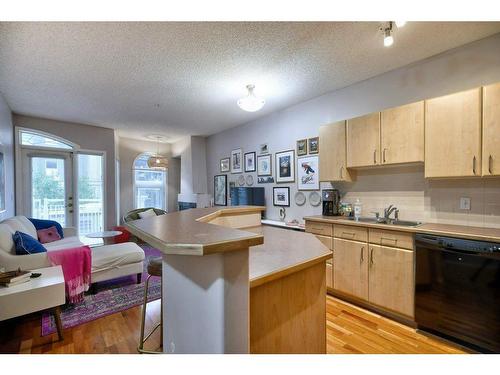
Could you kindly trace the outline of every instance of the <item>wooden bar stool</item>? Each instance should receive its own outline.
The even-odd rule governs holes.
[[[149,281],[152,276],[162,277],[162,257],[156,257],[152,258],[148,261],[147,270],[148,276],[145,283],[145,288],[143,305],[142,310],[141,330],[138,348],[137,349],[139,353],[158,354],[162,353],[162,351],[152,351],[144,349],[144,344],[155,331],[157,329],[161,326],[160,337],[160,347],[163,348],[163,303],[161,303],[161,318],[160,323],[157,324],[145,338],[144,336],[146,315],[146,311],[148,299],[148,293]],[[162,294],[162,288],[161,289],[161,296]]]

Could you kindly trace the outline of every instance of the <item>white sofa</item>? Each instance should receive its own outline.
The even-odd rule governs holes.
[[[138,283],[140,281],[143,270],[144,252],[138,245],[132,242],[101,246],[92,248],[92,274],[91,279],[92,283],[113,279],[118,277],[136,274]],[[20,268],[26,270],[50,266],[46,252],[28,255],[16,255],[12,235],[17,231],[23,232],[37,239],[36,229],[33,224],[24,216],[16,216],[0,222],[0,268],[5,268],[6,271]],[[76,235],[76,228],[63,228],[64,237],[60,240],[44,244],[48,252],[55,250],[68,249],[84,245]]]

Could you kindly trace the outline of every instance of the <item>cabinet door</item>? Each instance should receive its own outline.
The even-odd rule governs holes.
[[[348,120],[347,121],[347,167],[363,167],[376,165],[380,164],[380,112],[378,112]]]
[[[470,90],[425,101],[425,177],[450,177],[481,176],[481,88]]]
[[[334,239],[334,250],[333,267],[334,289],[366,300],[368,299],[368,247],[367,243],[338,239]]]
[[[329,288],[333,288],[333,273],[332,264],[328,263],[326,263],[326,287]]]
[[[483,132],[482,171],[484,176],[500,175],[500,84],[496,84],[483,87]]]
[[[424,162],[424,101],[414,103],[385,110],[381,114],[381,164],[392,164],[418,162]]]
[[[414,252],[410,250],[406,250],[370,244],[369,261],[369,302],[405,315],[412,317],[414,316]]]
[[[350,172],[347,170],[346,157],[346,127],[345,120],[328,125],[320,126],[319,135],[320,150],[319,159],[320,181],[350,181],[352,180]]]

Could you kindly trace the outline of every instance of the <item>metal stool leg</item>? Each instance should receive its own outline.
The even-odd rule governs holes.
[[[163,320],[153,328],[149,334],[144,338],[145,325],[146,313],[148,298],[148,294],[149,282],[152,275],[148,275],[145,284],[145,288],[143,306],[142,311],[141,330],[138,348],[137,349],[139,353],[158,354],[163,353],[159,351],[152,351],[144,349],[144,344],[153,333],[160,327],[162,327]],[[161,335],[161,346],[163,339]],[[161,309],[163,309],[163,304],[161,304]]]

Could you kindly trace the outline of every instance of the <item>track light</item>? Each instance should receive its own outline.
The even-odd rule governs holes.
[[[392,34],[392,24],[390,24],[390,26],[384,29],[384,45],[385,47],[389,47],[393,45],[394,41]]]

